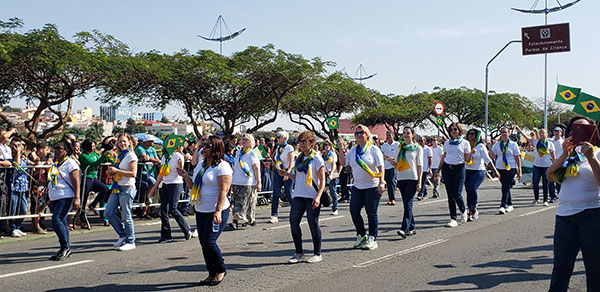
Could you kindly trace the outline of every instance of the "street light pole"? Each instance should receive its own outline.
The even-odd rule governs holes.
[[[485,127],[484,131],[485,135],[484,136],[487,143],[488,135],[488,131],[489,127],[488,120],[488,84],[489,66],[510,44],[515,43],[519,43],[522,41],[520,40],[512,40],[505,45],[487,64],[485,68]]]

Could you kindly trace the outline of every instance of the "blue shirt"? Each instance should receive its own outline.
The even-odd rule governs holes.
[[[23,172],[17,169],[15,169],[13,175],[11,187],[12,191],[17,192],[27,192],[28,190],[28,176]],[[20,166],[24,168],[28,166],[28,160],[23,158],[21,161]]]

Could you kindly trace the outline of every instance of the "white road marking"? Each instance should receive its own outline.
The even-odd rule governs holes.
[[[148,226],[161,224],[161,222],[159,221],[157,222],[148,223],[141,225],[144,226]]]
[[[437,200],[429,201],[421,202],[416,203],[419,205],[421,205],[434,203],[443,202],[447,202],[447,199],[441,199]]]
[[[374,264],[385,261],[389,260],[395,257],[408,254],[425,248],[443,243],[449,240],[447,239],[439,239],[423,244],[404,250],[394,253],[378,258],[358,264],[353,266],[355,268],[360,268],[367,267]]]
[[[557,207],[553,206],[551,207],[545,207],[541,209],[533,211],[520,215],[518,216],[521,217],[527,216],[543,212],[549,210],[555,209]]]
[[[0,278],[5,278],[13,276],[28,274],[48,270],[60,268],[72,266],[82,264],[93,262],[95,260],[84,260],[82,261],[81,261],[70,263],[63,264],[59,265],[40,268],[24,271],[6,274],[0,275]]]
[[[343,215],[339,215],[341,216],[327,217],[329,218],[320,219],[319,222],[323,222],[324,221],[336,219],[342,218],[346,217]],[[270,228],[268,229],[270,230],[274,230],[284,228],[288,228],[291,226],[288,224],[286,225],[278,226]],[[302,224],[301,225],[307,224],[307,222],[305,221],[300,223]]]

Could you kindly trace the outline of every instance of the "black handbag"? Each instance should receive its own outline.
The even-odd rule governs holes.
[[[332,203],[332,198],[327,188],[325,188],[321,196],[320,201],[320,205],[324,207],[329,207]],[[318,194],[318,188],[314,182],[313,180],[312,184],[314,188],[317,192]]]

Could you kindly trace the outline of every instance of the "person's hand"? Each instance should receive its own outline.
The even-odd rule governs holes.
[[[79,199],[77,199],[73,201],[73,206],[72,210],[75,211],[79,209],[80,209],[80,203]]]
[[[191,161],[193,159],[192,155],[191,155],[188,153],[186,153],[185,156],[185,160],[187,161]]]
[[[593,146],[591,143],[587,142],[582,142],[580,143],[581,149],[581,151],[586,158],[587,160],[593,159],[594,155],[594,151]]]
[[[499,180],[500,178],[501,177],[499,172],[496,170],[495,171],[494,169],[495,173],[496,176]]]
[[[110,175],[112,175],[116,173],[116,168],[112,166],[110,166],[109,168],[108,166],[107,173]]]
[[[562,147],[563,149],[563,154],[569,155],[571,150],[571,149],[575,147],[572,142],[573,138],[572,136],[564,140]]]
[[[517,179],[519,179],[520,180],[522,176],[522,172],[520,169],[517,173]]]
[[[220,224],[221,224],[222,220],[221,215],[221,211],[215,211],[213,217],[213,223]]]
[[[378,193],[381,194],[385,191],[386,185],[385,183],[381,182],[380,182],[378,186]]]
[[[320,199],[321,195],[318,195],[313,199],[312,203],[313,209],[315,209],[319,207],[320,203]]]
[[[189,174],[183,169],[178,167],[176,169],[178,175],[184,177],[185,177]]]
[[[283,179],[283,181],[286,181],[290,178],[288,176],[284,176]],[[283,177],[283,174],[279,174],[282,175]],[[281,169],[280,171],[282,171]]]
[[[421,191],[422,183],[423,182],[418,181],[416,188],[416,192],[419,193]]]
[[[257,183],[256,187],[256,191],[259,192],[261,192],[261,184],[259,183]]]

